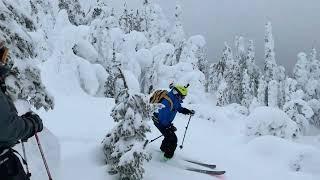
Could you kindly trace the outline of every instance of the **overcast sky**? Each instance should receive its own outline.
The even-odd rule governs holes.
[[[254,40],[256,45],[257,60],[260,65],[263,61],[263,55],[264,25],[269,19],[273,25],[273,32],[275,40],[275,46],[277,63],[285,66],[291,70],[297,59],[297,54],[302,51],[309,52],[314,45],[320,53],[320,0],[180,0],[183,10],[183,23],[188,36],[196,34],[203,34],[207,40],[209,57],[211,61],[216,61],[221,56],[224,42],[226,41],[233,46],[233,40],[236,35],[242,35],[249,39]],[[175,5],[175,0],[157,0],[162,7],[169,18],[172,19]],[[141,3],[142,0],[127,0],[130,7]],[[122,7],[125,0],[112,0],[115,6]]]

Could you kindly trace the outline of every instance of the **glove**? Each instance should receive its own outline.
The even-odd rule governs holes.
[[[195,112],[194,110],[190,110],[189,114],[192,116],[196,113]]]
[[[177,128],[172,124],[166,129],[168,130],[172,132],[178,131],[177,130]]]
[[[192,115],[192,117],[195,113],[195,111],[194,110],[190,110],[186,108],[183,108],[181,112],[183,114],[188,115]]]
[[[31,123],[33,127],[32,132],[31,134],[26,137],[28,138],[24,138],[23,141],[25,141],[29,138],[35,135],[37,132],[41,132],[43,129],[43,124],[41,118],[36,114],[32,112],[29,112],[21,116],[25,121],[28,121],[28,123]]]

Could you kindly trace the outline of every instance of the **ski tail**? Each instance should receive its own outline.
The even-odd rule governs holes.
[[[195,172],[209,175],[214,176],[218,176],[222,175],[226,173],[225,171],[220,171],[208,170],[193,168],[185,168],[185,170]]]

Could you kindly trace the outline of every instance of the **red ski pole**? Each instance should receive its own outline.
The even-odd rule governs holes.
[[[49,180],[52,180],[52,178],[48,165],[46,160],[44,154],[40,141],[38,136],[36,132],[35,136],[39,149],[44,163],[48,177],[49,177]]]

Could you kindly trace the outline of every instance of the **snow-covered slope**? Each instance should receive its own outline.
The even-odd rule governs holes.
[[[166,87],[170,79],[182,83],[191,82],[190,94],[187,98],[184,106],[195,109],[197,113],[191,120],[185,141],[183,150],[177,149],[175,157],[167,162],[161,162],[161,154],[158,150],[162,139],[160,139],[147,146],[147,150],[152,153],[153,158],[150,162],[145,164],[145,180],[180,179],[188,180],[199,179],[258,180],[281,180],[285,179],[298,180],[315,180],[320,178],[320,174],[318,170],[320,166],[320,148],[319,137],[302,137],[295,142],[282,139],[273,136],[253,137],[247,138],[246,133],[247,129],[254,119],[247,118],[246,110],[236,105],[230,105],[222,108],[215,106],[214,98],[204,92],[203,82],[204,78],[202,73],[194,68],[189,61],[179,63],[174,66],[161,65],[158,72],[161,77],[158,82],[158,87]],[[72,179],[83,180],[91,179],[96,180],[117,179],[107,173],[107,167],[104,161],[101,143],[104,137],[114,126],[114,120],[109,116],[114,104],[114,99],[101,97],[101,79],[108,76],[101,65],[95,64],[93,60],[89,62],[85,58],[92,57],[96,58],[94,49],[82,40],[89,40],[90,28],[84,25],[76,26],[70,24],[66,11],[62,10],[57,13],[55,26],[48,34],[48,40],[51,51],[46,55],[47,59],[40,66],[42,73],[42,79],[48,90],[55,100],[55,109],[48,112],[38,111],[43,119],[46,126],[55,136],[54,140],[43,138],[43,142],[59,141],[54,144],[60,144],[60,156],[57,149],[58,145],[53,148],[48,145],[45,151],[49,158],[49,165],[54,171],[54,179],[68,180]],[[159,49],[148,50],[142,49],[130,57],[124,73],[129,82],[129,87],[135,91],[139,90],[137,74],[142,73],[138,66],[150,65],[149,59],[157,53]],[[226,175],[219,177],[213,177],[193,172],[186,171],[182,167],[186,165],[196,167],[181,160],[187,158],[216,164],[218,170],[227,170]],[[179,146],[189,117],[179,114],[174,122],[178,130]],[[33,180],[41,180],[46,179],[43,169],[38,162],[31,161],[31,165],[37,167],[33,169]],[[89,49],[89,54],[75,55],[73,49],[75,43]],[[148,135],[148,139],[152,139],[160,134],[150,121],[152,132]],[[166,44],[162,44],[162,50],[169,54],[173,52],[171,47]],[[274,123],[283,122],[287,120],[280,115],[274,117]],[[132,47],[128,46],[129,52],[127,56],[131,56]],[[40,158],[33,153],[31,158]],[[258,116],[267,116],[258,112]],[[41,172],[36,169],[42,168]],[[254,125],[259,125],[256,121]]]

